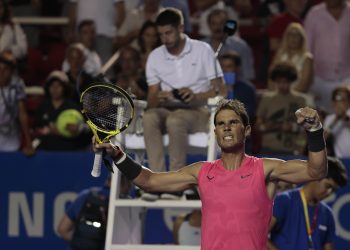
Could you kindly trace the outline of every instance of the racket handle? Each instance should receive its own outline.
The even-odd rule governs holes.
[[[99,177],[101,173],[102,159],[103,153],[102,151],[100,152],[96,152],[95,155],[93,167],[91,174],[94,177]]]

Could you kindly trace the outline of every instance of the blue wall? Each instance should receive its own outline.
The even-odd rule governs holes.
[[[67,244],[57,236],[54,230],[66,207],[75,197],[77,192],[89,187],[102,185],[107,173],[107,169],[103,169],[103,177],[94,179],[90,174],[93,157],[93,153],[53,153],[39,152],[34,157],[28,158],[19,153],[0,153],[0,167],[1,171],[0,180],[0,250],[7,250],[56,250],[67,249]],[[331,200],[329,204],[333,207],[338,225],[338,230],[340,234],[335,243],[337,250],[350,250],[350,185],[340,190]],[[171,234],[164,221],[166,216],[162,209],[151,209],[146,218],[145,243],[167,243],[171,241]],[[345,161],[350,173],[350,160]],[[157,226],[157,230],[150,229]]]

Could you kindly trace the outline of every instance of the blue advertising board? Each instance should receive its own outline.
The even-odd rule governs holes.
[[[65,209],[81,190],[93,186],[102,186],[108,171],[103,169],[101,178],[92,178],[90,173],[94,155],[90,152],[62,152],[56,153],[40,152],[29,158],[20,153],[0,153],[0,167],[1,171],[0,180],[0,250],[57,250],[68,249],[68,244],[58,237],[56,230],[58,223],[64,213]],[[333,209],[337,225],[338,235],[335,242],[335,250],[350,250],[350,185],[345,188],[341,189],[333,196],[329,198],[328,202]],[[171,243],[171,221],[177,213],[167,209],[150,209],[146,217],[144,243]],[[350,173],[350,159],[344,161]]]

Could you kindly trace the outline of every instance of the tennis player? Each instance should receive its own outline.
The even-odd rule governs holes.
[[[198,185],[202,204],[202,226],[201,250],[263,250],[267,249],[267,244],[269,225],[272,214],[273,199],[276,191],[277,181],[281,180],[293,183],[299,183],[324,178],[327,174],[327,158],[322,126],[317,111],[308,107],[302,108],[295,112],[296,122],[306,130],[308,141],[308,160],[293,160],[285,161],[280,159],[260,158],[250,156],[245,153],[245,141],[251,132],[248,115],[243,104],[237,100],[231,100],[223,99],[218,105],[214,119],[216,139],[221,149],[221,158],[211,162],[196,162],[175,172],[153,172],[134,161],[119,148],[109,143],[98,144],[94,143],[94,151],[105,150],[113,159],[118,169],[138,186],[147,191],[172,192],[186,190],[192,185]]]

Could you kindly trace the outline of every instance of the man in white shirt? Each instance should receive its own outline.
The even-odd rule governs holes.
[[[341,158],[349,158],[350,156],[350,101],[350,86],[341,86],[334,89],[332,93],[332,101],[334,113],[330,114],[325,118],[324,125],[326,133],[326,137],[332,136],[333,147],[334,151],[336,157]]]
[[[217,95],[226,96],[226,87],[223,81],[221,68],[211,48],[208,44],[201,41],[191,39],[183,33],[184,29],[183,18],[181,12],[174,8],[167,8],[158,15],[156,22],[159,34],[163,45],[152,51],[148,58],[146,66],[146,74],[148,86],[148,94],[147,98],[148,106],[143,118],[144,134],[145,141],[149,164],[155,172],[166,170],[164,157],[165,153],[162,136],[166,132],[169,136],[168,150],[170,162],[169,170],[176,170],[185,165],[189,133],[202,132],[208,131],[209,113],[208,109],[204,106],[209,98]]]

